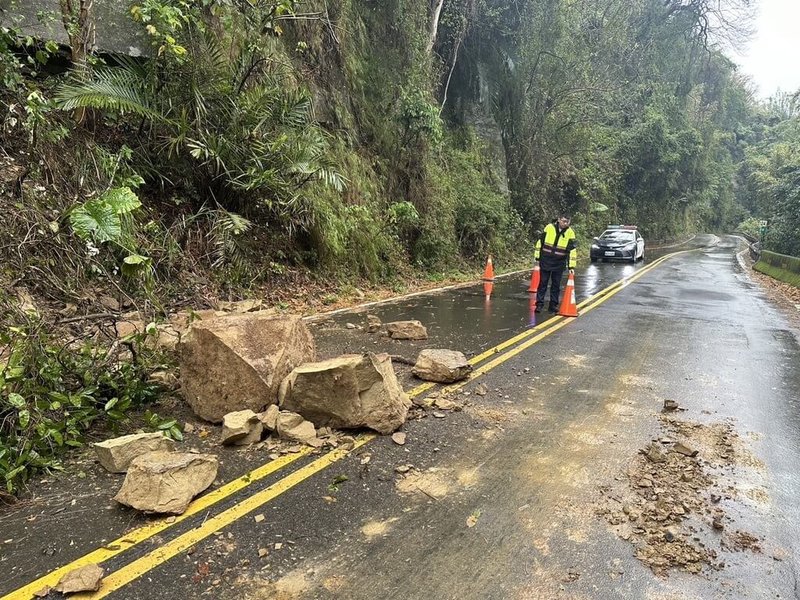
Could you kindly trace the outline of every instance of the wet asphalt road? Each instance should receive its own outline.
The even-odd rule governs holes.
[[[694,251],[671,258],[564,327],[465,386],[466,409],[436,419],[430,412],[403,427],[409,439],[401,448],[386,438],[376,439],[169,560],[153,560],[152,568],[110,595],[114,598],[551,598],[788,598],[797,597],[800,435],[800,346],[785,320],[741,271],[735,258],[737,239],[700,236],[693,241]],[[753,461],[726,474],[741,493],[739,501],[723,500],[731,525],[761,539],[762,552],[720,550],[726,567],[697,576],[675,571],[660,579],[634,558],[633,546],[615,536],[594,513],[599,487],[619,479],[638,450],[659,434],[657,416],[665,398],[677,399],[686,409],[684,418],[703,423],[731,422],[752,453]],[[455,348],[474,355],[535,325],[525,274],[498,280],[488,303],[480,285],[369,308],[383,320],[418,318],[430,328],[429,342],[397,342],[344,328],[344,323],[362,324],[363,314],[348,312],[312,326],[322,356],[373,349],[413,357],[421,347]],[[77,507],[59,510],[45,498],[27,513],[0,516],[0,572],[1,595],[113,538],[140,521],[99,494],[80,497]],[[253,493],[252,488],[185,522],[106,562],[109,571],[124,566]],[[645,265],[596,264],[576,273],[578,301],[652,262],[657,256],[650,251]],[[312,455],[250,487],[262,489],[317,457]],[[397,465],[414,465],[411,480],[395,472]],[[481,398],[474,391],[483,382],[490,392]],[[98,475],[91,483],[102,489],[105,479]]]

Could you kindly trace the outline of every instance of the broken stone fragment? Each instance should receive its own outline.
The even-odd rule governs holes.
[[[368,353],[364,355],[345,355],[322,362],[304,364],[294,370],[282,383],[279,395],[281,409],[296,412],[319,427],[350,428],[368,427],[384,434],[392,433],[404,423],[411,403],[398,382],[388,355]]]
[[[168,452],[152,452],[135,458],[131,463],[121,489],[114,498],[117,502],[148,513],[182,514],[187,508],[192,498],[207,488],[216,478],[219,463],[214,455]]]
[[[366,332],[371,334],[379,331],[382,325],[381,320],[377,316],[373,315],[367,315],[367,321]]]
[[[53,590],[66,594],[95,591],[99,591],[104,574],[104,570],[96,564],[90,564],[66,573],[59,581]]]
[[[650,443],[645,449],[641,450],[642,454],[644,454],[650,462],[657,463],[663,462],[666,458],[659,445],[654,443]]]
[[[692,449],[682,443],[678,442],[672,447],[673,451],[688,457],[694,457],[698,455],[699,450]]]
[[[280,411],[277,421],[276,431],[281,439],[303,443],[315,446],[317,438],[314,424],[304,419],[301,415],[287,411]]]
[[[272,403],[264,412],[258,414],[258,417],[263,425],[263,427],[269,431],[273,432],[277,431],[277,426],[280,410],[278,406]]]
[[[665,399],[664,402],[663,407],[663,411],[667,412],[676,410],[680,407],[676,401],[669,399]]]
[[[427,330],[419,320],[410,320],[408,321],[398,321],[385,324],[389,336],[393,339],[404,340],[423,340],[428,339],[428,335]]]
[[[426,349],[420,353],[411,372],[421,379],[441,383],[452,383],[467,378],[474,368],[468,362],[463,353],[451,350],[441,349]]]
[[[107,470],[113,473],[123,473],[127,471],[132,460],[137,457],[150,452],[159,451],[171,451],[175,449],[175,442],[160,432],[154,433],[144,433],[127,435],[92,444],[99,463]]]
[[[400,445],[405,445],[406,441],[406,433],[402,432],[396,432],[392,434],[392,440],[395,444]]]
[[[225,415],[223,419],[222,442],[225,445],[249,445],[260,441],[263,430],[263,425],[258,415],[251,410],[247,409],[245,410],[232,412]]]
[[[274,317],[257,313],[227,315],[194,323],[180,346],[182,392],[195,414],[206,420],[219,423],[226,413],[248,409],[258,412],[275,403],[280,382],[297,366],[315,358],[314,342],[308,329],[299,317]]]
[[[433,407],[443,410],[451,410],[456,411],[461,410],[461,406],[455,402],[446,398],[436,398],[433,402]]]

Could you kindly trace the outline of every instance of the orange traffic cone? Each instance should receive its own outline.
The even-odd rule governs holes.
[[[536,293],[540,282],[540,268],[538,262],[534,266],[532,272],[530,285],[527,291],[531,293]]]
[[[483,277],[483,281],[494,281],[494,272],[491,253],[488,257]]]
[[[575,289],[574,274],[570,273],[568,279],[558,314],[561,316],[570,317],[577,317],[578,313],[576,300]]]

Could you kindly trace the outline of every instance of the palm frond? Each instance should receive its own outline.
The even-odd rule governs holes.
[[[129,112],[156,121],[166,120],[165,116],[151,104],[145,90],[145,83],[140,72],[123,67],[102,67],[94,71],[91,79],[85,81],[75,80],[64,84],[57,90],[56,99],[58,106],[64,110],[72,110],[78,108],[92,108],[122,112]]]

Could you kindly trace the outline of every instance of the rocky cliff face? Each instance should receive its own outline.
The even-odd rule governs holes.
[[[144,35],[127,14],[131,3],[126,0],[103,0],[94,2],[93,7],[95,15],[97,49],[102,52],[111,52],[136,56],[146,55],[149,49]],[[63,44],[67,44],[67,38],[60,16],[59,0],[0,0],[0,23],[8,26],[16,23],[22,33],[44,39],[51,39]]]

